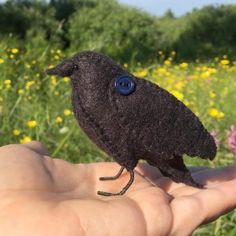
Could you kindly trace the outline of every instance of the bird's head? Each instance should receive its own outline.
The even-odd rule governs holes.
[[[80,80],[87,80],[94,79],[99,80],[110,79],[113,77],[128,73],[120,66],[115,63],[112,59],[107,56],[103,54],[91,51],[85,51],[87,52],[82,52],[68,59],[66,59],[59,64],[54,67],[47,70],[46,73],[49,75],[57,75],[63,77],[69,76],[73,79]]]

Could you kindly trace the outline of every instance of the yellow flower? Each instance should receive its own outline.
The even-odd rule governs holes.
[[[55,67],[53,65],[49,65],[48,68],[49,69],[51,69]]]
[[[211,74],[210,73],[209,71],[206,71],[201,74],[201,78],[205,79],[209,78]]]
[[[27,126],[30,128],[35,128],[37,125],[37,121],[33,120],[29,120],[27,123]]]
[[[4,81],[4,84],[7,85],[11,85],[11,80],[8,79]]]
[[[0,64],[4,63],[4,59],[0,58]]]
[[[69,82],[70,80],[70,78],[68,77],[63,77],[62,81],[63,80],[65,82]]]
[[[15,129],[13,131],[13,135],[18,136],[19,136],[21,132],[19,131],[21,130]]]
[[[23,89],[19,89],[18,92],[19,95],[21,95],[25,92],[24,91]]]
[[[33,80],[29,81],[25,84],[27,85],[25,87],[28,91],[32,86],[33,84],[34,86],[35,82],[36,81],[31,81]]]
[[[210,92],[209,94],[210,98],[215,98],[216,96],[215,92],[211,91]]]
[[[171,94],[175,96],[178,100],[182,101],[184,99],[184,95],[178,91],[176,90],[172,90],[174,91],[170,91]]]
[[[171,65],[171,61],[169,60],[165,60],[164,63],[166,65]]]
[[[63,113],[65,116],[70,116],[72,114],[71,110],[67,109],[65,109]]]
[[[12,59],[16,58],[15,57],[15,55],[11,54],[10,57]]]
[[[59,60],[61,58],[57,55],[55,55],[54,58],[55,60]]]
[[[24,136],[21,140],[20,138],[20,143],[23,143],[21,144],[26,143],[32,141],[32,139],[28,136]]]
[[[180,67],[180,68],[184,69],[188,68],[189,64],[188,66],[188,63],[184,62],[179,65]]]
[[[11,88],[11,80],[8,79],[4,81],[4,84],[7,89]]]
[[[156,73],[159,75],[165,75],[167,73],[167,69],[165,68],[159,68],[155,70],[155,74]]]
[[[62,123],[63,120],[62,119],[60,116],[57,116],[55,120],[55,123],[59,124]]]
[[[208,110],[208,114],[212,117],[218,119],[220,119],[224,117],[224,113],[220,111],[215,108],[211,108]]]
[[[51,76],[50,79],[51,77],[51,83],[54,87],[57,83],[57,81],[55,76]]]
[[[124,66],[124,68],[128,68],[128,63],[126,63],[122,66]]]
[[[14,48],[12,50],[11,48],[11,53],[16,54],[20,51],[18,50],[20,49]]]
[[[223,65],[227,65],[231,62],[229,60],[225,59],[224,59],[220,61],[220,64]]]
[[[133,76],[139,77],[143,77],[147,76],[148,72],[147,69],[140,69],[138,70],[133,73],[135,75]]]

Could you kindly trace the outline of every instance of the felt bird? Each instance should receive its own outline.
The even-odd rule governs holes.
[[[134,180],[134,169],[140,159],[146,160],[149,164],[158,168],[163,175],[170,178],[177,183],[181,182],[196,187],[204,187],[194,181],[189,171],[183,161],[183,154],[193,157],[197,156],[206,159],[212,160],[216,154],[216,145],[213,138],[204,127],[198,117],[180,101],[166,90],[151,82],[133,75],[116,63],[110,58],[103,54],[90,51],[86,51],[78,54],[69,59],[64,60],[58,65],[51,69],[47,70],[47,74],[51,75],[66,76],[70,76],[72,87],[72,105],[75,116],[80,126],[95,144],[112,157],[121,166],[120,170],[116,175],[109,177],[100,177],[100,180],[114,180],[120,177],[125,168],[129,173],[130,177],[128,182],[121,191],[114,193],[98,191],[98,195],[110,196],[124,194],[132,184]]]

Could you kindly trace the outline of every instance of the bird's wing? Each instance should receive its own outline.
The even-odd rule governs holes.
[[[136,90],[131,94],[127,96],[120,95],[114,88],[114,79],[111,83],[109,89],[109,99],[112,107],[115,111],[116,117],[122,128],[129,132],[131,138],[135,140],[135,148],[138,150],[142,150],[168,158],[173,158],[173,155],[180,155],[187,154],[191,156],[199,156],[203,158],[214,158],[216,151],[215,143],[212,137],[203,126],[197,116],[176,98],[165,90],[154,84],[144,79],[134,78],[136,85]]]

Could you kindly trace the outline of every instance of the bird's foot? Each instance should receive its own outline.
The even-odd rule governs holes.
[[[104,177],[100,177],[99,180],[104,181],[115,180],[119,178],[125,168],[123,167],[122,166],[118,173],[114,176]]]
[[[97,194],[103,196],[120,196],[124,194],[125,194],[125,193],[129,188],[132,184],[134,180],[134,171],[132,170],[129,171],[130,175],[130,179],[128,183],[126,185],[121,191],[117,193],[113,193],[101,191],[98,191]]]

